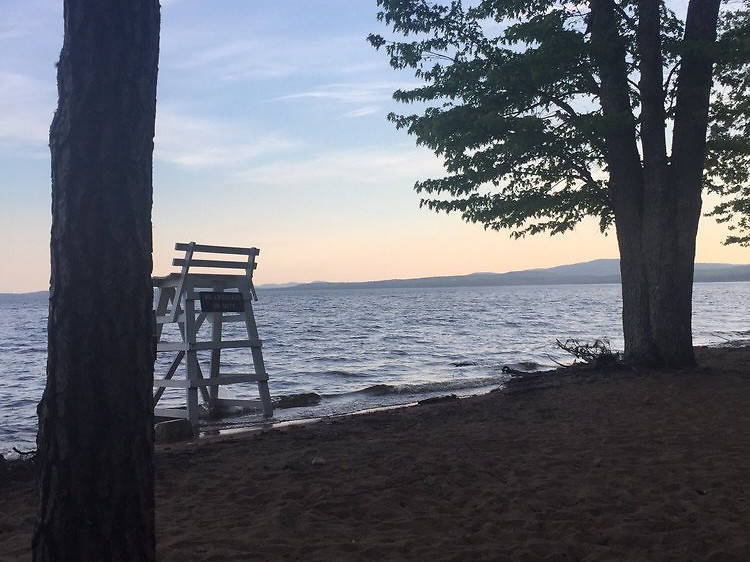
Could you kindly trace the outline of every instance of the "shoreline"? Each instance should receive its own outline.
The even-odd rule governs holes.
[[[524,371],[512,369],[504,372],[510,375],[506,380],[500,381],[495,385],[489,385],[466,388],[473,391],[467,394],[445,393],[433,392],[434,396],[429,396],[422,399],[389,405],[377,406],[336,414],[284,419],[276,422],[248,422],[246,426],[241,420],[238,425],[233,425],[232,417],[220,419],[215,427],[200,430],[200,435],[194,439],[204,439],[218,437],[224,435],[241,435],[316,423],[323,423],[355,416],[364,415],[385,411],[424,406],[449,400],[465,400],[495,393],[511,394],[568,384],[584,382],[586,378],[600,378],[603,373],[629,370],[629,368],[616,365],[609,367],[597,367],[582,363],[574,363],[570,365],[562,365],[556,368],[530,371]],[[696,346],[696,350],[750,349],[750,338]],[[226,427],[220,427],[223,421],[227,422]]]
[[[437,388],[432,396],[449,393],[464,395],[485,392],[500,383],[502,365],[524,370],[523,362],[537,362],[536,368],[553,368],[555,361],[569,363],[572,358],[554,346],[555,337],[574,336],[589,339],[609,334],[614,348],[622,348],[619,297],[614,285],[595,288],[549,288],[539,295],[536,290],[490,291],[484,299],[472,290],[457,291],[447,307],[440,292],[420,291],[417,299],[409,292],[395,291],[387,299],[374,293],[322,298],[318,306],[307,309],[304,295],[268,298],[259,303],[258,318],[264,317],[265,361],[271,377],[271,394],[276,398],[316,393],[323,398],[318,406],[289,411],[277,410],[279,420],[325,416],[422,399],[437,384],[449,383],[449,388]],[[46,336],[42,319],[47,314],[46,303],[41,301],[19,307],[7,306],[2,310],[10,315],[4,331],[9,343],[0,353],[4,366],[8,403],[4,409],[0,453],[13,458],[12,445],[24,450],[35,449],[36,405],[43,392],[46,355]],[[735,304],[750,299],[750,283],[730,284],[695,287],[695,344],[707,344],[748,337],[746,316]],[[228,397],[257,398],[254,386],[241,385],[223,390]],[[227,371],[240,372],[247,367],[247,357],[227,353]],[[179,407],[185,404],[184,394],[170,388],[163,397],[165,407]],[[157,377],[167,371],[171,357],[159,357]],[[452,387],[486,385],[476,379],[488,379],[487,388],[477,391]],[[262,421],[258,413],[241,421],[244,426]],[[315,334],[307,334],[307,326],[315,324]],[[585,310],[586,314],[570,314],[571,310]],[[239,419],[231,419],[229,425],[238,426]],[[546,305],[534,308],[538,299]],[[404,388],[414,396],[403,396]],[[21,330],[9,329],[16,324]]]
[[[511,389],[473,397],[324,420],[318,422],[156,446],[157,552],[159,560],[469,560],[596,560],[605,559],[744,560],[750,547],[746,467],[750,461],[750,348],[698,348],[699,368],[686,371],[580,371],[525,378]],[[33,479],[26,476],[3,485],[0,515],[0,560],[26,559],[37,499]]]

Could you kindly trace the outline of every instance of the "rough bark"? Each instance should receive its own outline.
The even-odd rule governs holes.
[[[656,362],[656,351],[651,331],[649,311],[648,284],[641,240],[643,213],[644,181],[637,144],[636,125],[629,99],[625,61],[626,51],[624,41],[617,30],[614,7],[611,0],[591,0],[591,37],[593,54],[600,71],[600,97],[603,113],[606,121],[605,140],[608,149],[607,160],[610,179],[609,190],[614,212],[620,257],[623,306],[623,325],[626,361],[646,363]]]
[[[697,229],[701,205],[701,184],[704,164],[712,65],[710,45],[715,42],[719,0],[692,0],[689,5],[685,36],[686,50],[682,57],[678,86],[671,163],[666,151],[663,70],[660,40],[660,19],[658,1],[640,0],[638,6],[637,46],[640,57],[640,140],[643,153],[642,160],[638,150],[635,122],[629,99],[625,61],[626,49],[617,27],[616,10],[613,0],[591,0],[591,24],[592,50],[601,80],[601,104],[606,123],[607,161],[610,178],[610,194],[614,210],[621,260],[625,357],[630,362],[682,367],[694,364],[691,323],[693,272]]]
[[[659,269],[654,269],[651,283],[651,323],[660,348],[660,356],[664,364],[675,366],[690,365],[695,361],[692,346],[692,292],[696,237],[701,209],[701,192],[706,150],[706,140],[713,62],[712,49],[716,40],[720,0],[693,0],[689,3],[685,32],[685,43],[677,85],[677,95],[670,166],[667,187],[669,191],[660,218],[660,227],[653,232],[651,262],[660,264]]]
[[[40,510],[33,540],[33,559],[39,561],[154,560],[153,432],[151,395],[153,376],[151,301],[151,248],[152,165],[159,30],[158,0],[64,0],[65,37],[58,67],[58,108],[51,127],[52,187],[51,278],[49,309],[47,383],[39,409],[38,457],[40,464]]]
[[[701,195],[713,62],[711,48],[716,39],[719,0],[692,0],[689,5],[677,91],[677,102],[672,144],[671,163],[667,161],[665,143],[663,139],[663,92],[661,88],[662,68],[658,38],[658,11],[644,0],[640,10],[639,48],[642,58],[641,77],[650,77],[646,84],[641,83],[642,108],[642,133],[646,181],[643,241],[648,273],[650,322],[660,364],[676,367],[691,366],[695,361],[692,344],[692,292],[696,237],[701,207]]]
[[[672,337],[675,332],[667,333],[662,329],[665,325],[664,319],[670,317],[669,323],[676,327],[685,323],[690,326],[691,308],[676,307],[677,302],[669,299],[666,283],[673,286],[683,286],[685,279],[675,279],[674,260],[676,255],[675,236],[677,221],[673,211],[675,195],[667,154],[665,134],[666,117],[664,108],[663,65],[661,51],[659,3],[652,0],[640,0],[638,4],[639,22],[637,33],[637,43],[640,59],[641,136],[643,155],[644,189],[643,244],[649,290],[649,321],[657,350],[658,363],[675,363],[667,357],[675,352],[664,354],[668,346],[666,339]],[[688,341],[681,344],[681,352],[676,364],[689,364],[693,362],[691,334],[689,330]],[[662,302],[666,295],[668,302]]]

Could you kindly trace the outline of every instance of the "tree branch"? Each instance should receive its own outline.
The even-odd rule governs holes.
[[[672,162],[678,182],[678,188],[685,189],[689,186],[700,186],[706,153],[706,133],[708,121],[708,111],[712,78],[713,58],[711,49],[715,43],[717,35],[717,24],[720,0],[691,0],[688,9],[684,40],[684,49],[677,84],[674,127],[672,150]]]
[[[634,87],[635,91],[631,90],[631,93],[637,98],[640,100],[642,99],[641,91],[641,87],[639,83],[634,81],[629,76],[627,79],[628,84],[629,84]]]
[[[644,170],[644,177],[647,190],[667,190],[665,178],[667,167],[662,57],[661,52],[659,3],[649,0],[639,0],[638,4],[639,18],[637,36],[637,46],[640,57],[640,80],[639,87],[641,95],[641,138],[643,150]]]
[[[454,63],[456,63],[455,59],[446,55],[441,54],[430,51],[424,51],[425,54],[438,58],[444,59],[450,61]]]
[[[613,2],[613,6],[620,16],[625,20],[628,25],[633,31],[637,31],[638,25],[636,21],[632,17],[628,15],[624,8],[617,3],[618,2]]]
[[[577,112],[564,100],[556,96],[554,96],[544,92],[540,92],[540,96],[564,111],[570,116],[575,118],[579,116]]]
[[[668,74],[663,86],[665,92],[669,91],[669,86],[675,73],[680,66],[680,62],[678,61],[673,65]]]
[[[635,121],[630,105],[628,80],[626,62],[626,46],[619,32],[614,12],[615,6],[613,0],[591,0],[591,40],[592,54],[599,73],[601,85],[600,99],[605,122],[603,134],[608,148],[606,158],[610,174],[609,187],[615,213],[634,226],[641,222],[643,206],[643,194],[642,173],[638,151]]]

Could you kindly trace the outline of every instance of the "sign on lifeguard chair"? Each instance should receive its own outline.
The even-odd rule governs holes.
[[[257,266],[255,259],[259,252],[258,248],[247,248],[200,245],[193,242],[175,244],[175,250],[184,251],[184,256],[173,260],[173,265],[181,267],[181,272],[153,278],[157,352],[177,352],[163,379],[155,378],[154,411],[156,416],[188,419],[195,430],[199,422],[199,392],[210,415],[216,415],[230,407],[246,408],[260,405],[265,417],[271,417],[273,412],[262,352],[262,343],[259,338],[252,305],[257,298],[252,280],[253,271]],[[254,372],[246,373],[224,373],[221,369],[221,350],[250,348]],[[219,398],[219,386],[237,383],[256,383],[261,401]],[[158,403],[167,387],[185,388],[187,408],[158,408]],[[247,332],[247,339],[226,341],[222,337],[224,323],[243,322]],[[224,254],[247,257],[242,261],[232,261],[193,258],[196,253]],[[161,341],[165,324],[178,324],[181,341]],[[210,351],[209,377],[204,376],[198,357],[198,351]],[[210,270],[223,269],[243,269],[243,274],[193,273],[194,268]],[[198,341],[199,330],[207,320],[211,325],[209,341]],[[185,360],[185,378],[174,377]]]

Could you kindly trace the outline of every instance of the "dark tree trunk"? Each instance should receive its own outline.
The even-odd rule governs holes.
[[[693,364],[691,320],[691,295],[686,303],[679,292],[689,286],[692,295],[692,277],[686,280],[676,269],[677,248],[675,244],[678,222],[674,212],[675,196],[667,153],[665,133],[666,120],[663,81],[663,61],[661,51],[659,3],[652,0],[638,0],[638,18],[637,43],[640,56],[641,138],[643,153],[644,203],[642,238],[648,285],[649,321],[659,363],[674,366]]]
[[[641,84],[644,125],[642,129],[645,174],[649,179],[646,186],[645,225],[643,236],[649,282],[650,321],[660,364],[676,367],[689,366],[695,363],[692,342],[692,294],[696,236],[700,216],[702,180],[705,159],[709,101],[712,79],[712,47],[717,35],[717,23],[720,0],[691,0],[686,21],[685,44],[677,86],[677,100],[673,136],[671,162],[667,161],[664,134],[664,109],[660,47],[658,40],[658,10],[641,8],[641,28],[639,32],[639,47],[642,54],[641,74],[654,76],[647,85]],[[642,0],[639,4],[652,6],[657,3]]]
[[[705,156],[710,92],[712,84],[713,48],[717,35],[717,23],[720,0],[690,0],[685,31],[685,47],[678,80],[672,147],[671,163],[659,197],[662,201],[659,205],[648,208],[659,215],[654,219],[656,227],[649,232],[651,247],[649,262],[655,265],[650,283],[651,289],[651,322],[663,363],[672,366],[692,365],[695,361],[692,346],[692,292],[696,237],[701,208],[701,192]]]
[[[623,308],[623,326],[626,360],[641,363],[656,363],[656,348],[651,330],[649,308],[649,291],[642,239],[644,196],[644,180],[637,143],[636,123],[630,106],[625,59],[626,46],[617,28],[612,0],[591,0],[591,27],[593,55],[600,70],[601,89],[600,98],[606,123],[605,138],[608,149],[608,165],[610,177],[609,189],[616,220],[616,227],[620,256]]]
[[[65,37],[58,67],[59,104],[51,127],[52,187],[51,280],[48,331],[47,383],[39,409],[38,457],[40,464],[41,506],[33,540],[33,559],[39,561],[146,561],[155,559],[154,530],[152,388],[153,372],[151,302],[151,246],[152,165],[159,30],[158,0],[64,0]]]
[[[607,160],[610,177],[610,194],[614,210],[621,260],[625,357],[628,362],[676,367],[690,366],[695,362],[692,344],[692,292],[695,242],[701,205],[701,186],[705,155],[712,63],[709,46],[715,41],[719,0],[692,0],[689,5],[685,41],[688,47],[682,57],[679,79],[671,163],[666,151],[663,76],[658,1],[639,0],[637,38],[640,57],[640,139],[643,152],[642,163],[638,149],[635,123],[629,99],[625,58],[626,49],[617,27],[614,0],[591,0],[592,52],[600,72],[602,109],[606,124]]]

